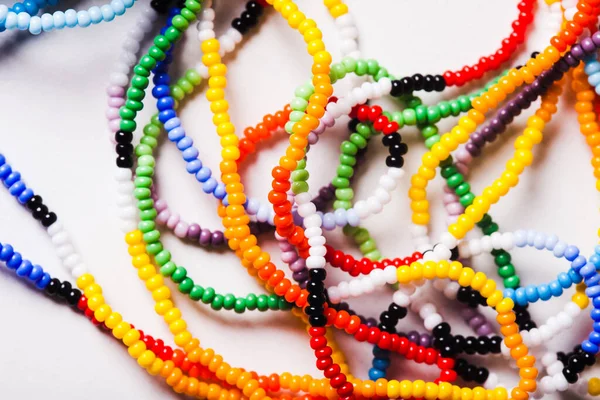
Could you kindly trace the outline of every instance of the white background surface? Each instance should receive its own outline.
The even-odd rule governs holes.
[[[131,265],[116,216],[113,154],[104,117],[108,77],[124,37],[143,5],[139,4],[118,20],[84,29],[46,33],[36,37],[20,34],[16,45],[7,47],[3,33],[0,48],[0,150],[66,226],[87,264],[102,285],[108,302],[138,327],[164,339],[171,338],[168,329],[153,310],[153,302]],[[64,306],[52,302],[1,267],[0,272],[0,399],[123,399],[127,398],[168,399],[176,397],[165,384],[149,376],[130,358],[119,343]],[[497,49],[517,14],[516,1],[347,1],[360,29],[363,55],[376,58],[394,74],[437,73],[474,63]],[[571,93],[561,99],[559,113],[545,131],[545,139],[535,151],[535,163],[525,172],[518,187],[490,211],[504,231],[528,227],[557,235],[591,254],[600,222],[589,151],[578,129]],[[289,314],[248,312],[242,315],[214,311],[175,295],[191,330],[205,347],[214,347],[231,365],[266,373],[287,371],[318,376],[302,325]],[[246,39],[229,66],[227,95],[239,135],[244,126],[257,124],[264,114],[279,109],[291,99],[295,87],[309,79],[310,62],[301,39],[273,10],[268,10],[259,29]],[[167,235],[165,241],[178,265],[184,265],[197,283],[214,286],[219,292],[241,295],[264,290],[244,271],[234,254],[210,252]],[[183,217],[214,229],[220,227],[214,199],[206,196],[193,178],[187,175],[177,150],[167,141],[161,146],[158,163],[159,191]],[[70,278],[61,267],[45,231],[4,189],[0,193],[0,241],[10,243],[25,256],[62,279]],[[409,218],[406,178],[383,213],[366,222],[385,256],[403,256],[413,251],[406,228]],[[181,114],[188,133],[194,138],[205,164],[217,170],[220,150],[204,95],[197,95]],[[522,116],[497,143],[485,149],[483,161],[475,163],[471,182],[477,194],[499,175],[513,148],[511,143],[526,123]],[[345,122],[325,135],[309,156],[312,189],[327,183],[337,162],[338,146],[346,135]],[[246,167],[243,178],[252,194],[265,199],[271,181],[266,176],[286,145],[280,133]],[[547,282],[568,266],[534,250],[514,251],[514,262],[525,284]],[[384,171],[384,149],[376,139],[356,186],[357,199],[366,197],[375,186],[377,177]],[[547,6],[541,1],[528,43],[512,65],[527,59],[531,51],[542,49],[550,37]],[[319,0],[302,0],[298,5],[319,24],[329,49],[338,55],[334,24]],[[371,360],[371,347],[338,335],[355,375],[366,379]],[[175,67],[177,74],[200,61],[199,46],[191,28]],[[586,316],[581,316],[575,328],[549,346],[556,350],[570,350],[592,326]],[[242,1],[221,1],[217,6],[217,30],[222,33],[244,6]],[[358,310],[375,317],[391,300],[390,289],[356,302]],[[424,148],[416,130],[402,131],[410,147],[406,169],[413,174]],[[438,178],[431,187],[430,201],[434,210],[434,230],[438,235],[445,222],[439,196],[441,185]],[[537,304],[530,308],[538,324],[557,312],[568,299],[564,297],[542,306]],[[415,377],[414,366],[395,357],[390,376],[397,378]],[[444,316],[456,320],[456,304],[447,305],[435,296]],[[513,369],[500,369],[505,384],[511,386],[518,380]],[[484,271],[494,271],[490,257],[479,257],[474,265]],[[428,103],[460,93],[451,89],[442,95],[423,96]],[[334,244],[351,248],[339,233],[329,236]],[[428,368],[428,376],[433,379],[436,369]],[[470,333],[462,324],[456,332]],[[399,328],[411,330],[405,320]],[[87,9],[93,2],[76,4]],[[269,238],[268,250],[276,249]],[[450,129],[451,120],[440,125]]]

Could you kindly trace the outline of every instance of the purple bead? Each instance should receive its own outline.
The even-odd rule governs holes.
[[[211,236],[211,232],[207,229],[202,229],[199,238],[199,243],[204,246],[208,246],[210,243]]]
[[[474,157],[475,157],[479,156],[481,152],[473,143],[469,142],[465,147],[468,152]]]
[[[596,46],[591,38],[587,37],[582,40],[580,44],[581,44],[581,46],[586,53],[590,54],[596,50]]]
[[[297,282],[306,282],[308,278],[308,270],[306,269],[302,269],[304,270],[297,271],[293,273],[293,279]]]
[[[575,44],[571,49],[570,51],[571,53],[576,59],[581,60],[585,55],[585,53],[581,46],[579,44]]]
[[[486,336],[492,334],[493,332],[492,326],[487,322],[486,322],[478,328],[476,332],[478,336]]]
[[[297,272],[308,269],[306,267],[305,260],[300,257],[290,264],[289,267],[292,272]]]
[[[201,228],[197,223],[193,223],[189,226],[188,230],[187,237],[192,240],[195,240],[199,238],[201,230]]]
[[[378,321],[376,319],[372,318],[367,318],[366,320],[366,324],[369,328],[376,327],[378,325]]]
[[[408,340],[414,343],[416,343],[418,344],[420,337],[419,333],[415,331],[410,331],[407,336]]]
[[[483,134],[479,132],[476,132],[472,134],[470,138],[472,143],[474,143],[477,147],[481,148],[485,143],[485,138]]]
[[[215,246],[220,246],[224,244],[224,236],[223,232],[219,230],[215,230],[212,234],[211,241],[212,245]]]
[[[470,319],[469,321],[469,325],[472,329],[476,329],[484,323],[485,323],[485,320],[483,316],[481,315],[476,315],[476,316]]]
[[[495,132],[493,133],[498,134],[504,132],[505,128],[504,124],[496,117],[494,117],[490,122],[489,127],[491,132]]]
[[[426,334],[422,334],[420,338],[419,343],[420,345],[427,348],[430,347],[431,343],[431,339],[430,335]]]
[[[497,115],[500,121],[505,125],[506,125],[510,124],[513,120],[513,116],[504,108],[501,108]]]
[[[579,60],[569,51],[563,56],[563,60],[565,60],[567,64],[571,67],[575,67],[579,64]]]
[[[600,46],[600,31],[596,31],[592,36],[591,38],[594,43],[596,46]]]

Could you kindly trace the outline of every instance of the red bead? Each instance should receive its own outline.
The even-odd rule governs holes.
[[[450,71],[445,71],[447,72],[444,72],[443,76],[447,86],[454,86],[455,84],[455,78],[454,73]]]
[[[369,335],[367,341],[372,344],[376,344],[378,341],[380,337],[381,332],[379,328],[375,327],[374,327],[370,329]]]
[[[77,307],[79,310],[84,311],[87,309],[87,300],[86,296],[82,294],[78,302]]]
[[[309,330],[309,335],[312,337],[324,336],[326,333],[326,329],[323,327],[311,327]]]
[[[408,339],[404,338],[400,337],[402,338],[399,338],[399,343],[398,352],[403,355],[406,354],[409,349],[409,347],[410,343]]]
[[[381,115],[380,116],[376,118],[373,125],[374,129],[381,132],[384,128],[388,122],[387,118],[385,116]]]
[[[369,115],[370,109],[369,107],[365,105],[360,105],[362,106],[359,106],[355,117],[359,119],[359,121],[364,122],[368,119]]]
[[[325,337],[323,336],[318,336],[316,337],[312,337],[310,341],[310,345],[313,350],[316,350],[324,347],[327,345],[327,341]]]
[[[328,103],[337,103],[338,99],[336,96],[331,96],[330,98],[329,96]]]
[[[369,115],[369,119],[371,122],[375,122],[382,113],[383,111],[381,107],[376,105],[370,107]]]
[[[366,325],[362,324],[361,324],[358,330],[354,335],[357,340],[361,342],[362,342],[366,341],[369,335],[369,329]]]
[[[172,359],[173,353],[173,351],[171,347],[169,346],[165,346],[163,349],[161,356],[162,361],[166,361]]]
[[[331,356],[332,352],[332,348],[328,346],[324,347],[314,351],[315,356],[318,358],[325,358]]]
[[[423,258],[423,254],[419,252],[416,252],[412,254],[412,256],[415,260],[419,260]]]
[[[84,314],[87,318],[91,320],[92,317],[93,319],[94,313],[91,309],[87,308],[84,313]]]
[[[454,368],[455,362],[454,360],[450,358],[446,358],[440,357],[437,361],[437,365],[441,370],[450,369]]]
[[[189,360],[187,356],[186,356],[182,362],[181,367],[182,371],[187,372],[190,370],[193,365],[193,363]]]
[[[337,389],[338,388],[342,386],[347,380],[345,375],[341,373],[339,373],[339,374],[332,378],[330,381],[331,386]]]
[[[175,366],[179,367],[181,366],[183,362],[185,357],[186,357],[184,353],[179,349],[178,349],[173,352],[172,361],[174,362]]]
[[[408,350],[405,355],[405,357],[409,360],[413,360],[416,355],[417,349],[418,346],[413,343],[409,343]]]
[[[144,336],[142,339],[142,337],[140,338],[144,343],[145,344],[147,349],[153,351],[155,342],[153,338],[149,336]]]
[[[440,373],[440,377],[439,379],[444,382],[454,382],[457,378],[457,374],[455,371],[451,370],[442,370]]]
[[[338,388],[337,392],[339,396],[350,396],[353,392],[353,386],[350,382],[346,382],[339,388]]]
[[[392,340],[391,336],[389,333],[385,332],[381,332],[381,334],[378,343],[377,342],[378,347],[383,348],[388,348],[391,346]]]
[[[438,357],[437,352],[433,349],[427,349],[426,351],[425,362],[426,364],[431,365],[435,364]]]
[[[199,367],[195,364],[194,363],[188,372],[189,377],[193,378],[197,378],[196,379],[200,377],[201,371]]]
[[[383,134],[387,135],[396,132],[399,128],[399,126],[397,122],[393,121],[390,121],[383,129]]]
[[[415,357],[415,361],[418,363],[423,363],[425,362],[426,354],[426,350],[424,347],[420,346],[419,346]]]
[[[326,358],[321,358],[317,359],[316,364],[317,369],[321,370],[322,371],[326,369],[333,364],[333,361],[331,357],[324,357]]]
[[[327,368],[324,372],[324,376],[329,379],[339,374],[341,370],[340,366],[336,364],[334,364]]]

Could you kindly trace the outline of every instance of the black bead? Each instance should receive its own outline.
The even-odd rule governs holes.
[[[479,304],[480,301],[478,292],[474,290],[471,290],[470,297],[468,303],[469,307],[474,308],[476,308]]]
[[[168,10],[168,6],[167,2],[158,0],[152,0],[150,4],[151,4],[151,6],[157,13],[161,14],[165,14]]]
[[[482,367],[477,369],[477,373],[474,380],[478,383],[480,384],[484,384],[486,381],[489,375],[489,371],[485,368]]]
[[[462,303],[466,303],[469,301],[470,295],[470,291],[468,287],[460,287],[457,293],[457,300]]]
[[[441,337],[450,335],[451,329],[448,323],[444,322],[441,323],[435,326],[432,332],[434,337],[438,338]]]
[[[425,91],[430,92],[434,90],[434,80],[433,76],[429,75],[426,75],[424,78],[424,84],[423,86]]]
[[[53,296],[57,294],[60,288],[61,283],[58,279],[54,278],[53,278],[45,288],[45,292],[49,295]]]
[[[130,156],[125,156],[121,155],[117,157],[117,166],[120,168],[132,168],[133,166],[133,158]]]
[[[232,22],[231,25],[234,29],[238,30],[242,35],[246,33],[248,30],[249,29],[243,21],[239,18],[235,18]]]
[[[357,126],[358,125],[360,121],[358,119],[354,118],[355,119],[351,119],[348,123],[348,130],[351,132],[356,132]]]
[[[568,367],[572,369],[575,373],[578,373],[583,371],[585,367],[585,364],[582,356],[578,354],[575,354],[570,357],[568,361]]]
[[[398,321],[398,319],[393,316],[389,313],[390,312],[385,311],[380,314],[380,315],[379,319],[382,324],[387,325],[395,325]]]
[[[72,288],[71,284],[67,281],[61,283],[58,293],[59,296],[65,298],[68,296],[72,289]]]
[[[405,93],[409,93],[413,91],[414,89],[414,83],[412,78],[410,77],[405,77],[401,79],[401,81],[404,87],[404,91]]]
[[[36,220],[40,220],[44,215],[48,213],[48,208],[44,204],[40,204],[42,205],[38,205],[35,209],[32,210],[32,214],[33,216]]]
[[[131,132],[128,132],[120,130],[115,134],[115,138],[116,142],[122,144],[131,143],[133,139],[133,136]]]
[[[481,355],[485,355],[490,352],[490,347],[489,340],[486,336],[482,336],[477,338],[476,345],[476,352]]]
[[[451,255],[450,259],[451,261],[455,261],[458,260],[459,256],[459,252],[457,247],[455,247],[451,249]]]
[[[316,281],[324,281],[326,277],[326,270],[323,268],[312,268],[314,269],[310,269],[309,274],[310,279]]]
[[[439,350],[440,350],[446,346],[449,345],[453,347],[453,349],[455,349],[452,343],[451,342],[452,340],[451,336],[441,336],[439,337],[435,337],[433,343],[433,347]]]
[[[319,294],[324,292],[325,290],[323,283],[324,282],[320,282],[312,280],[308,282],[306,288],[309,294],[310,293],[314,293]]]
[[[325,316],[323,315],[317,315],[315,316],[309,316],[309,324],[314,327],[324,327],[326,324],[327,320]]]
[[[455,335],[454,338],[454,346],[457,353],[462,353],[464,350],[465,343],[465,339],[464,336],[460,335]]]
[[[408,151],[408,146],[404,143],[396,143],[398,144],[394,144],[389,147],[389,151],[390,155],[396,156],[400,156],[405,155]]]
[[[388,309],[388,312],[393,315],[399,320],[399,319],[403,319],[407,314],[407,309],[398,305],[394,303],[391,303]]]
[[[490,344],[490,351],[495,354],[497,354],[501,352],[501,346],[502,338],[498,336],[493,336],[489,338]]]
[[[453,357],[457,354],[456,353],[452,345],[448,344],[439,350],[442,357]]]
[[[395,333],[395,326],[393,325],[379,324],[379,329],[382,331],[390,333]]]
[[[528,320],[521,324],[520,326],[522,330],[526,330],[528,331],[534,328],[536,328],[536,325],[534,321],[530,320]]]
[[[568,367],[565,367],[562,371],[563,374],[567,381],[572,384],[576,383],[578,379],[577,373]]]
[[[475,380],[477,376],[478,368],[472,365],[468,365],[466,369],[466,373],[464,374],[463,379],[466,381],[473,381]]]
[[[44,214],[41,220],[42,225],[47,228],[48,227],[52,225],[52,224],[56,222],[57,218],[56,214],[54,212],[51,212]]]
[[[387,147],[400,143],[402,139],[400,134],[396,132],[391,134],[382,136],[382,144]]]
[[[595,363],[595,356],[589,353],[585,352],[582,353],[582,355],[585,365],[590,366],[594,365]]]
[[[35,209],[38,205],[42,204],[43,199],[42,198],[42,197],[38,195],[34,195],[26,204],[26,207],[30,210],[31,210]]]
[[[386,158],[386,166],[391,167],[400,168],[404,165],[404,161],[402,157],[398,156],[389,156],[387,157]]]
[[[471,355],[475,354],[475,343],[476,341],[474,337],[470,336],[469,336],[465,338],[465,341],[464,350],[467,354]]]
[[[466,374],[467,368],[470,364],[465,360],[461,358],[457,358],[455,362],[455,365],[454,369],[458,375],[462,377],[462,376]]]
[[[405,94],[403,82],[399,80],[393,80],[392,83],[392,88],[390,94],[394,97],[399,97]]]
[[[567,355],[563,352],[557,352],[557,359],[560,361],[565,365],[567,365]]]
[[[117,144],[116,147],[116,151],[118,155],[127,156],[133,154],[133,146],[129,143],[125,144]]]
[[[537,57],[540,53],[537,51],[535,51],[531,53],[530,57],[533,58]]]
[[[414,90],[417,91],[422,90],[423,88],[424,83],[424,79],[423,75],[416,73],[418,74],[413,75],[412,77]]]
[[[312,293],[308,295],[307,300],[309,305],[320,305],[324,303],[324,299],[322,294]]]
[[[443,91],[446,87],[446,82],[443,76],[441,75],[436,75],[432,78],[434,78],[434,90],[439,92]]]
[[[66,297],[67,302],[72,306],[76,306],[81,296],[82,295],[80,290],[76,289],[72,289]]]
[[[246,24],[248,29],[252,28],[253,27],[258,23],[258,19],[257,16],[248,11],[244,11],[241,15],[241,20]]]
[[[307,306],[306,308],[305,306],[305,311],[306,315],[310,316],[314,316],[323,315],[324,310],[323,307],[316,306]]]
[[[263,6],[261,5],[256,1],[249,1],[246,5],[246,10],[252,14],[257,17],[260,17],[263,13]]]

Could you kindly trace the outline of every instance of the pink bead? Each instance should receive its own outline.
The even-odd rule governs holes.
[[[167,227],[170,229],[174,229],[179,222],[180,222],[180,218],[179,214],[172,214],[167,221]]]
[[[108,125],[111,131],[116,133],[120,128],[120,119],[113,119],[115,120],[111,120]]]
[[[472,157],[470,153],[463,147],[461,147],[455,152],[455,157],[457,161],[468,165],[472,161]]]
[[[326,127],[324,123],[320,120],[319,119],[319,124],[317,128],[310,133],[314,133],[317,135],[319,135],[323,133]]]
[[[118,108],[124,105],[125,103],[125,99],[122,97],[110,97],[108,101],[108,105],[112,107],[116,107]]]
[[[286,241],[285,242],[281,241],[283,242],[279,242],[279,247],[281,252],[286,252],[290,251],[294,249],[294,246],[290,244]]]
[[[444,185],[443,188],[444,192],[449,194],[453,194],[454,196],[454,191],[449,187],[446,185]]]
[[[325,126],[330,127],[334,125],[335,124],[335,120],[332,115],[328,112],[326,111],[323,116],[321,120]]]
[[[167,209],[164,210],[158,214],[157,218],[157,222],[158,222],[161,224],[166,224],[171,215],[171,212]]]
[[[460,173],[464,175],[468,175],[469,171],[469,169],[467,165],[461,162],[457,162],[456,165],[457,169]]]
[[[307,139],[308,139],[308,143],[311,145],[313,145],[317,143],[319,139],[318,136],[314,132],[310,132]]]
[[[455,195],[451,193],[445,193],[443,196],[443,201],[444,205],[445,205],[457,202],[458,199],[457,199],[456,195]]]
[[[158,213],[160,213],[168,207],[168,206],[165,200],[160,199],[156,201],[155,202],[155,207]]]
[[[294,262],[298,257],[297,253],[293,251],[289,251],[281,254],[281,257],[282,261],[288,264]]]
[[[176,226],[174,230],[175,235],[180,238],[184,238],[186,237],[189,225],[186,222],[180,221]]]
[[[449,225],[456,223],[458,219],[458,215],[448,215],[446,221],[448,226]]]
[[[107,88],[107,94],[110,96],[118,96],[123,97],[125,94],[125,89],[122,87],[116,85],[112,85]]]
[[[455,203],[447,204],[446,207],[447,211],[450,216],[457,216],[462,214],[464,210],[464,209],[460,203],[456,202]]]
[[[292,270],[294,272],[300,271],[306,268],[305,260],[303,258],[299,257],[298,259],[289,265],[291,271]]]
[[[111,107],[106,110],[105,114],[108,120],[114,120],[120,118],[119,111],[119,109],[114,107]]]

